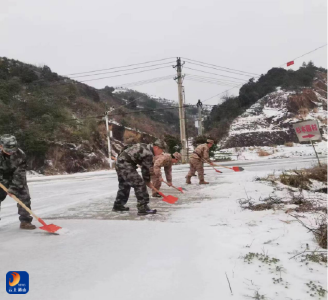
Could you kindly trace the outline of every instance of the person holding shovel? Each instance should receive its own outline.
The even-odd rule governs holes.
[[[128,147],[121,152],[117,158],[116,165],[116,171],[118,176],[119,188],[115,202],[114,201],[113,211],[128,211],[130,208],[123,206],[127,203],[129,196],[131,187],[135,188],[134,189],[137,200],[138,215],[156,214],[156,210],[150,209],[148,205],[149,201],[149,195],[147,190],[147,186],[152,189],[153,185],[151,182],[150,170],[153,166],[153,160],[154,156],[161,155],[167,147],[164,141],[157,140],[152,144],[147,144],[139,143]],[[141,165],[141,172],[142,176],[139,175],[137,171],[137,165]]]
[[[154,187],[158,190],[160,189],[162,181],[163,181],[161,171],[161,167],[164,167],[165,174],[166,178],[166,180],[169,186],[172,186],[172,165],[177,162],[181,160],[181,154],[177,152],[176,151],[173,155],[169,154],[164,154],[157,157],[154,163],[153,171],[151,175],[152,182]],[[157,192],[153,191],[152,196],[155,197],[162,197]]]
[[[206,162],[210,164],[212,166],[214,165],[210,159],[209,156],[209,150],[213,145],[215,140],[207,139],[207,143],[199,145],[197,147],[191,155],[189,160],[190,166],[190,170],[187,176],[186,177],[186,182],[187,184],[191,184],[191,178],[195,173],[197,170],[199,180],[199,184],[210,184],[204,180],[204,170],[203,163]]]
[[[17,142],[15,137],[8,134],[0,136],[0,183],[4,185],[8,190],[8,194],[0,187],[0,204],[8,196],[14,195],[18,198],[29,208],[31,208],[31,200],[27,184],[26,173],[26,156],[24,152],[17,147]],[[31,230],[37,227],[31,223],[33,218],[22,206],[18,204],[18,211],[20,223],[20,228],[23,229]]]

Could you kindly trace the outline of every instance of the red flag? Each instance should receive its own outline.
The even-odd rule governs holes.
[[[291,62],[287,62],[287,67],[293,65],[294,63],[294,61],[289,61]]]

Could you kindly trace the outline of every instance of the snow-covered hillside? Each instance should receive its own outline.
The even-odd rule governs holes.
[[[304,88],[298,91],[287,91],[279,88],[274,92],[267,95],[259,100],[234,121],[231,126],[227,138],[221,141],[221,147],[226,148],[252,146],[260,146],[281,145],[287,142],[298,142],[292,126],[293,123],[303,120],[307,120],[314,119],[318,120],[324,140],[327,140],[327,79],[326,75],[322,73],[318,73],[318,77],[314,81],[313,88]]]

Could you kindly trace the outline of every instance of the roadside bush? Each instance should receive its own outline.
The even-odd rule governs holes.
[[[174,136],[166,134],[164,137],[164,140],[168,146],[168,152],[172,154],[176,152],[180,152],[182,148],[182,145],[180,139]]]

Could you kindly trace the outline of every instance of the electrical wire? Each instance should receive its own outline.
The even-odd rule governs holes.
[[[231,84],[223,83],[216,82],[212,81],[205,81],[192,78],[186,78],[186,80],[188,80],[196,82],[205,83],[217,85],[226,86],[231,86]]]
[[[112,71],[108,72],[92,74],[85,75],[73,76],[73,79],[77,78],[86,77],[102,75],[104,74],[115,73],[123,72],[133,70],[139,69],[152,67],[162,65],[173,65],[171,64],[175,62],[171,62],[167,63],[163,63],[157,64],[146,66],[144,66],[133,68],[121,70]]]
[[[207,66],[202,64],[190,62],[188,62],[188,63],[199,66],[211,69],[218,70],[224,72],[235,74],[237,75],[249,77],[253,75],[248,74],[244,74],[239,72],[231,71],[218,68],[210,66]],[[258,75],[257,73],[256,75]]]
[[[183,67],[186,69],[188,69],[201,72],[214,75],[222,77],[230,78],[238,80],[244,81],[244,79],[233,77],[219,74],[205,71],[191,68],[187,67]]]
[[[290,61],[295,61],[295,60],[305,56],[306,55],[307,55],[320,49],[327,46],[328,44],[325,44],[319,47],[304,54],[302,54],[302,55],[295,58]],[[285,63],[279,66],[280,67],[285,65],[288,63]]]
[[[161,80],[173,79],[174,75],[168,75],[166,76],[160,77],[148,79],[147,80],[143,80],[129,83],[121,84],[116,85],[116,87],[127,87],[136,86],[140,85],[145,84],[156,82],[163,81]]]
[[[257,74],[249,72],[239,70],[225,67],[220,66],[213,64],[211,64],[195,60],[190,59],[183,57],[182,57],[183,59],[188,61],[200,63],[206,65],[208,65],[221,68],[224,69],[225,69],[233,71],[237,71],[237,72],[249,74],[254,75],[260,75],[258,74]]]
[[[104,79],[111,78],[124,76],[134,74],[142,73],[155,70],[166,68],[170,67],[168,66],[163,66],[165,67],[160,67],[147,70],[146,70],[135,72],[128,73],[111,76],[98,78],[90,79],[81,81],[79,82],[83,82],[94,81]]]
[[[75,73],[71,73],[63,76],[65,76],[74,75],[90,73],[102,71],[105,71],[115,69],[129,67],[139,65],[146,64],[154,62],[162,61],[175,58],[176,57],[171,57],[167,58],[156,60],[149,61],[140,63],[132,64],[127,65],[123,66],[114,67],[105,69],[101,69],[89,71]]]
[[[185,76],[207,80],[210,80],[219,82],[224,83],[239,84],[239,82],[233,81],[228,80],[224,79],[211,77],[203,76],[196,75],[188,73],[185,73]]]

